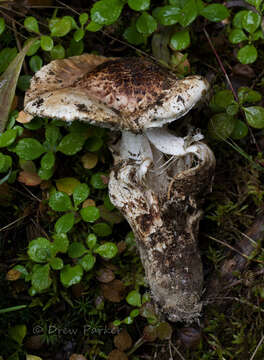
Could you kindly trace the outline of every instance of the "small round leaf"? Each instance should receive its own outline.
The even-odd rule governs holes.
[[[138,291],[134,290],[130,291],[126,298],[127,303],[132,306],[139,307],[141,307],[142,303],[141,305],[141,295]]]
[[[93,267],[96,261],[95,255],[94,257],[91,253],[88,253],[79,260],[79,264],[82,266],[85,271],[90,271]]]
[[[80,210],[80,214],[83,220],[87,222],[95,222],[100,217],[100,213],[99,209],[94,206],[89,206]]]
[[[247,136],[248,132],[248,128],[246,124],[242,121],[241,120],[237,120],[235,124],[235,126],[233,132],[232,131],[231,136],[234,140],[238,140],[243,138]]]
[[[77,258],[82,256],[83,255],[87,252],[87,250],[83,244],[78,242],[75,242],[71,243],[68,249],[68,255],[72,258]]]
[[[43,64],[43,61],[41,57],[37,55],[35,55],[31,57],[29,61],[29,64],[32,71],[36,72],[40,70]]]
[[[58,219],[55,224],[55,229],[56,233],[60,234],[61,233],[65,233],[69,232],[72,228],[74,224],[74,213],[68,213],[66,214],[65,214]]]
[[[42,37],[41,35],[40,44],[41,48],[45,51],[51,51],[53,47],[54,43],[53,44],[53,39],[49,36],[43,35]]]
[[[182,50],[187,48],[190,44],[190,35],[188,30],[183,30],[173,34],[170,40],[170,45],[173,50]]]
[[[42,144],[39,143],[36,139],[30,138],[24,138],[19,141],[16,146],[15,149],[16,154],[22,159],[27,160],[33,160],[39,158],[45,151],[45,149]]]
[[[141,16],[137,19],[136,23],[136,27],[138,32],[145,35],[149,35],[153,33],[157,28],[157,23],[155,19],[149,14],[147,12],[143,12]]]
[[[200,15],[204,16],[207,19],[214,22],[218,22],[223,20],[227,18],[229,16],[229,12],[227,8],[224,5],[220,4],[211,4],[205,7],[200,11]]]
[[[131,9],[137,11],[143,11],[148,9],[150,5],[150,0],[128,0],[128,4]]]
[[[58,44],[54,46],[51,51],[51,55],[52,59],[63,59],[65,56],[65,51],[64,47],[60,44]]]
[[[244,14],[242,21],[242,25],[245,30],[251,34],[253,34],[257,29],[260,25],[261,21],[261,16],[257,13],[250,10]]]
[[[253,106],[251,107],[243,108],[243,109],[245,113],[246,119],[249,125],[254,128],[260,129],[264,128],[264,108],[260,106]]]
[[[258,54],[257,50],[254,45],[246,45],[238,51],[237,56],[238,60],[243,64],[250,64],[255,62],[258,56]]]
[[[31,16],[27,17],[26,17],[24,21],[24,25],[26,29],[30,32],[38,33],[39,35],[39,28],[37,19]]]
[[[95,233],[97,235],[101,237],[105,237],[110,235],[112,232],[112,228],[106,223],[98,223],[93,226],[93,230]]]
[[[28,255],[31,259],[32,260],[38,263],[42,263],[47,261],[47,260],[52,254],[52,245],[50,241],[45,238],[40,237],[38,238],[33,240],[29,243],[28,250]]]
[[[234,44],[237,44],[243,41],[247,40],[247,36],[246,35],[242,29],[234,29],[230,32],[229,37],[229,41]]]
[[[60,279],[62,284],[66,287],[68,287],[78,283],[81,281],[83,274],[83,270],[81,266],[79,265],[72,266],[68,264],[69,265],[64,266],[60,273]]]
[[[72,209],[71,199],[70,198],[67,194],[62,192],[56,191],[50,197],[49,202],[49,206],[55,211],[67,211]]]
[[[118,249],[116,245],[112,242],[107,242],[94,249],[93,252],[98,254],[103,257],[109,259],[113,258],[118,253]]]
[[[91,17],[92,21],[98,24],[103,25],[109,25],[114,23],[119,17],[121,13],[124,3],[122,0],[98,0],[93,6],[91,10]]]

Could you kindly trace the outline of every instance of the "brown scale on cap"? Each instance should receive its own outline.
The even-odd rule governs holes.
[[[161,100],[164,95],[164,90],[168,90],[175,82],[175,78],[169,72],[165,71],[159,66],[149,61],[139,58],[124,58],[108,61],[98,66],[93,70],[75,82],[73,87],[86,89],[88,95],[108,106],[113,110],[119,112],[123,118],[135,118],[140,115],[142,111]]]

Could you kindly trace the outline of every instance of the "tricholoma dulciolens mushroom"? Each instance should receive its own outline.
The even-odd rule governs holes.
[[[201,205],[205,196],[211,189],[215,163],[214,155],[207,145],[201,141],[203,137],[199,131],[190,130],[186,136],[182,137],[167,129],[166,125],[188,113],[196,103],[204,97],[209,87],[207,81],[200,76],[190,76],[180,80],[168,71],[149,61],[141,58],[107,58],[94,55],[85,54],[67,59],[53,61],[35,74],[25,98],[25,112],[32,115],[55,118],[67,121],[81,120],[96,125],[122,131],[122,137],[112,148],[114,166],[110,174],[109,193],[112,202],[123,214],[133,229],[151,293],[158,310],[166,315],[169,320],[190,322],[200,316],[203,279],[202,266],[197,244],[197,237],[200,219],[202,214]]]

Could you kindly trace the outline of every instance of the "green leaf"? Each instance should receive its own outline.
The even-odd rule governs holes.
[[[181,15],[179,18],[179,23],[184,27],[188,26],[189,25],[195,20],[198,14],[198,10],[196,5],[196,1],[194,0],[188,0],[186,4],[184,6],[181,11]]]
[[[51,147],[55,147],[55,146],[59,140],[61,136],[59,128],[57,126],[50,124],[45,127],[45,137],[47,142]]]
[[[255,62],[258,56],[258,53],[256,48],[252,45],[246,45],[238,51],[237,56],[238,60],[243,64],[250,64]]]
[[[38,173],[39,177],[43,180],[48,180],[52,177],[54,173],[54,169],[53,168],[48,170],[46,169],[40,168],[37,173]]]
[[[227,114],[232,116],[236,115],[239,111],[239,105],[238,103],[234,101],[234,102],[226,107],[226,112]]]
[[[159,23],[165,26],[169,26],[178,23],[180,17],[181,11],[182,10],[178,7],[167,5],[168,6],[159,7],[154,9],[153,14],[153,16],[157,19]]]
[[[30,38],[25,41],[24,46],[27,46],[30,42],[31,44],[26,54],[27,56],[31,56],[33,55],[39,50],[40,46],[40,40],[35,38]]]
[[[40,237],[31,241],[29,244],[27,253],[30,258],[34,261],[38,263],[42,263],[47,261],[48,258],[52,255],[53,251],[51,242],[45,238]]]
[[[41,167],[45,170],[51,170],[53,167],[55,163],[55,157],[54,153],[50,152],[46,152],[48,153],[44,154],[41,160]]]
[[[53,270],[61,270],[63,267],[64,266],[63,261],[61,258],[56,257],[52,257],[49,261],[49,263]]]
[[[91,233],[87,236],[86,243],[89,248],[90,249],[92,250],[95,246],[97,242],[97,238],[95,234]]]
[[[126,298],[127,303],[132,306],[139,307],[141,307],[142,303],[141,302],[141,295],[138,291],[134,290],[130,291]]]
[[[100,30],[103,26],[103,25],[98,24],[92,21],[90,21],[90,23],[86,26],[86,30],[92,32],[96,32]]]
[[[84,256],[79,260],[79,264],[82,266],[85,271],[89,271],[93,268],[96,261],[96,258],[90,253],[88,253],[88,254]]]
[[[235,126],[233,132],[232,131],[231,136],[234,140],[238,140],[243,138],[247,136],[248,132],[248,128],[246,124],[242,121],[241,120],[237,120],[235,124]]]
[[[73,155],[80,151],[82,148],[85,142],[85,137],[80,135],[76,133],[71,133],[63,137],[57,148],[57,150],[65,154],[66,155]]]
[[[41,48],[45,51],[51,51],[54,45],[53,40],[50,36],[42,35],[44,36],[41,36],[40,40],[40,44]]]
[[[92,21],[98,24],[103,25],[109,25],[114,23],[119,17],[121,13],[124,3],[122,0],[101,0],[96,2],[93,6],[91,10],[91,17]]]
[[[103,237],[109,236],[112,232],[112,228],[106,223],[98,223],[93,226],[93,230],[98,236]]]
[[[78,179],[71,177],[64,177],[66,178],[61,178],[57,180],[56,181],[56,186],[59,191],[64,192],[68,195],[72,195],[75,189],[80,183]]]
[[[65,51],[64,47],[60,44],[58,44],[54,46],[51,51],[51,58],[54,59],[63,59],[65,56]]]
[[[224,140],[228,138],[230,136],[234,129],[235,125],[235,119],[229,115],[225,113],[218,113],[220,114],[215,114],[210,120],[208,128],[208,132],[210,136],[214,139],[219,140]]]
[[[190,35],[188,30],[181,30],[183,31],[178,31],[178,32],[173,34],[170,40],[170,45],[173,50],[182,50],[187,48],[190,44]]]
[[[54,241],[53,242],[53,246],[56,253],[59,252],[66,253],[68,249],[69,243],[69,241],[67,235],[64,233],[58,233],[60,234],[55,234],[52,236]]]
[[[26,325],[22,324],[24,325],[17,325],[12,327],[8,329],[8,333],[9,337],[15,341],[19,344],[21,345],[22,344],[25,337],[27,333],[27,329]]]
[[[104,205],[107,210],[112,211],[115,207],[112,203],[109,197],[109,195],[108,193],[104,199]]]
[[[107,242],[94,249],[93,252],[97,254],[98,254],[103,257],[107,259],[110,259],[116,256],[118,252],[118,249],[116,245],[112,242]]]
[[[214,96],[212,100],[213,104],[224,110],[227,106],[233,103],[234,103],[234,98],[233,94],[231,90],[219,90]]]
[[[87,222],[94,222],[100,217],[100,213],[99,209],[94,206],[89,206],[80,210],[80,214],[83,220]]]
[[[45,149],[42,144],[39,143],[36,139],[30,138],[24,138],[19,141],[16,146],[15,149],[16,154],[22,159],[27,160],[33,160],[39,158],[45,151]]]
[[[264,128],[264,108],[260,106],[253,106],[251,107],[243,108],[243,109],[245,113],[246,119],[249,125],[254,128],[260,129]]]
[[[50,268],[49,264],[45,264],[47,265],[38,265],[38,266],[34,268],[31,281],[32,285],[32,286],[37,292],[41,292],[46,289],[49,288],[52,282],[52,280],[50,277]]]
[[[20,265],[17,265],[13,267],[13,269],[18,271],[20,272],[22,276],[21,277],[23,278],[28,275],[28,271],[27,270],[24,266]]]
[[[25,27],[29,32],[33,32],[39,34],[39,28],[37,19],[31,16],[27,17],[26,17],[24,21],[24,25]]]
[[[200,11],[200,15],[204,16],[207,19],[214,22],[218,22],[225,19],[229,16],[229,12],[227,8],[224,5],[220,4],[211,4],[205,7]]]
[[[71,31],[72,27],[72,22],[70,18],[65,16],[64,17],[55,22],[50,24],[51,34],[52,37],[62,37],[69,33]]]
[[[72,205],[70,197],[65,193],[63,192],[55,191],[50,197],[49,202],[49,206],[55,211],[67,211],[72,210]]]
[[[17,84],[18,89],[24,92],[29,89],[30,85],[30,81],[32,77],[31,75],[20,75]]]
[[[258,14],[254,12],[249,10],[250,11],[247,11],[243,17],[242,21],[242,25],[245,30],[251,34],[253,34],[257,29],[260,25],[261,21],[261,16]]]
[[[243,30],[237,28],[232,30],[229,35],[229,41],[234,44],[237,44],[243,41],[247,40],[247,37]]]
[[[60,273],[60,279],[62,284],[66,287],[68,287],[78,283],[81,281],[83,274],[83,270],[81,266],[79,265],[72,266],[68,264],[69,265],[64,266]]]
[[[68,253],[69,257],[73,258],[77,258],[82,256],[83,255],[87,252],[87,250],[83,244],[78,242],[74,242],[72,243],[71,243],[68,249]]]
[[[83,29],[79,29],[75,31],[73,36],[75,41],[78,42],[83,39],[84,35],[85,35],[85,31]]]
[[[37,55],[35,55],[30,58],[29,63],[30,67],[33,72],[36,72],[40,70],[43,64],[43,61],[41,57]]]
[[[246,15],[248,11],[246,10],[242,10],[238,12],[237,12],[234,17],[232,23],[234,27],[242,29],[243,27],[243,19],[245,15]]]
[[[0,35],[4,32],[5,28],[5,21],[3,17],[0,17]]]
[[[61,233],[66,233],[70,231],[74,225],[74,222],[75,218],[74,213],[68,213],[63,215],[56,221],[55,225],[55,229],[56,233],[60,234]]]
[[[262,96],[260,92],[250,89],[252,88],[244,87],[240,87],[238,90],[238,97],[240,102],[242,103],[249,102],[247,103],[252,103],[259,102],[262,98]]]
[[[143,12],[136,22],[136,27],[138,32],[143,34],[145,35],[149,35],[153,33],[157,28],[157,23],[155,19],[149,14],[147,12]]]
[[[79,22],[81,26],[84,26],[87,22],[89,18],[89,15],[88,14],[84,12],[85,13],[81,13],[79,17]]]
[[[24,126],[26,128],[30,130],[35,130],[40,129],[43,125],[43,119],[39,118],[35,118],[33,119],[29,123],[25,123]]]
[[[139,45],[143,43],[144,43],[145,38],[142,34],[138,32],[136,27],[135,24],[134,24],[126,28],[126,29],[123,34],[123,37],[130,43],[134,45]]]
[[[246,0],[247,3],[252,4],[250,5],[257,7],[255,8],[259,10],[260,8],[260,6],[263,0]]]
[[[70,42],[70,45],[66,52],[67,57],[80,55],[83,53],[84,48],[84,44],[83,40],[76,42],[73,37]]]
[[[106,176],[104,173],[100,172],[97,173],[92,175],[91,180],[91,185],[96,189],[103,189],[107,188],[108,185],[103,181],[103,177]]]
[[[90,191],[90,190],[87,184],[78,184],[74,189],[73,194],[73,198],[75,206],[77,206],[82,203],[82,202],[88,198]]]
[[[4,133],[0,134],[0,148],[6,147],[11,145],[15,140],[17,136],[17,131],[13,129],[8,129],[10,130],[6,130]]]
[[[85,144],[85,148],[87,151],[94,152],[98,151],[103,145],[103,141],[101,137],[96,136],[92,136],[87,139]]]
[[[11,62],[16,58],[17,53],[17,49],[15,48],[9,48],[7,47],[0,51],[0,73],[4,72],[8,67]]]
[[[10,156],[2,154],[1,152],[0,155],[0,173],[3,173],[8,171],[12,165],[12,158]]]
[[[128,4],[131,9],[137,11],[143,11],[148,9],[150,5],[150,0],[128,0]]]

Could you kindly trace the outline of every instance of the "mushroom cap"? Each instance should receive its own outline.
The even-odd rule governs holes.
[[[148,60],[140,58],[107,58],[100,56],[87,54],[66,59],[53,61],[38,71],[32,79],[30,89],[26,92],[25,101],[25,112],[34,115],[56,118],[70,122],[76,120],[82,120],[98,126],[131,131],[138,133],[151,127],[160,127],[181,117],[185,114],[203,97],[209,86],[207,81],[200,76],[190,76],[179,80],[169,71]]]

